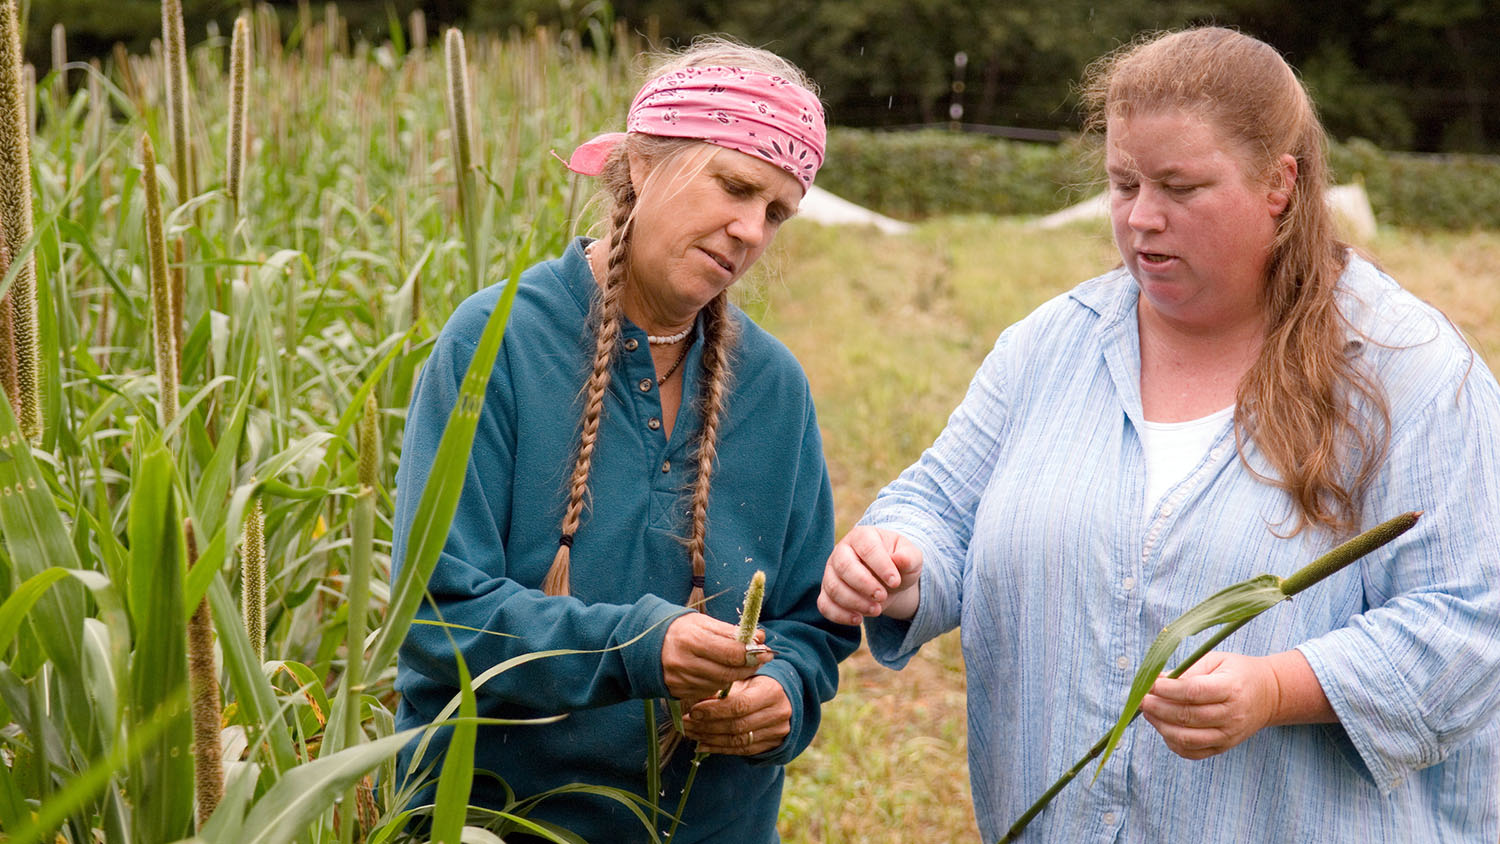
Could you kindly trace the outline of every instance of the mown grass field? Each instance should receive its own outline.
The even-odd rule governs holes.
[[[878,489],[914,460],[940,430],[999,332],[1040,303],[1119,262],[1104,226],[1040,232],[1017,220],[965,217],[928,221],[907,237],[884,236],[872,229],[824,228],[800,220],[784,230],[765,276],[747,304],[802,360],[812,383],[834,482],[840,532],[851,526]],[[843,666],[839,696],[825,708],[823,728],[811,749],[791,765],[780,828],[785,841],[862,844],[978,841],[969,798],[962,656],[956,631],[929,645],[900,673],[878,667],[863,648]],[[1500,350],[1500,232],[1426,233],[1387,230],[1361,246],[1409,289],[1442,308],[1469,337],[1478,354],[1493,362]]]
[[[96,64],[56,58],[31,89],[0,71],[0,94],[25,107],[0,115],[31,148],[31,168],[17,180],[34,198],[35,235],[0,242],[0,286],[22,297],[21,266],[35,262],[39,388],[0,415],[0,828],[16,842],[306,841],[405,840],[406,820],[388,760],[409,737],[393,732],[394,652],[422,596],[421,559],[434,559],[446,525],[439,500],[423,504],[416,521],[434,528],[396,579],[390,569],[392,493],[405,407],[430,340],[462,297],[555,253],[588,222],[588,190],[549,155],[618,122],[631,93],[634,39],[584,21],[609,56],[578,50],[579,33],[351,45],[335,13],[278,24],[264,5],[246,22],[248,123],[237,144],[229,115],[229,34],[187,35],[186,46]],[[935,435],[999,330],[1045,299],[1114,263],[1108,241],[1095,229],[1038,234],[1004,219],[935,219],[904,238],[800,222],[788,227],[743,300],[803,360],[819,404],[842,528]],[[852,658],[817,744],[792,767],[783,815],[789,842],[957,841],[973,838],[964,755],[963,676],[957,638],[950,634],[899,675]],[[1487,349],[1500,344],[1490,268],[1500,265],[1500,237],[1390,233],[1372,246],[1397,275],[1441,305]],[[434,809],[434,839],[458,840],[461,827],[508,820],[465,811],[471,769],[451,755]],[[468,447],[458,439],[432,478],[461,476]],[[28,432],[7,411],[29,401],[42,430]],[[457,698],[454,725],[471,730],[470,699]],[[209,755],[224,762],[219,776],[190,766]],[[188,80],[176,107],[168,78]]]

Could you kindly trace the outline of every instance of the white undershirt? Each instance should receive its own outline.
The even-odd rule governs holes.
[[[1197,419],[1171,423],[1143,421],[1140,432],[1146,463],[1146,513],[1151,513],[1166,491],[1187,476],[1200,462],[1223,430],[1224,424],[1232,416],[1233,405],[1214,413]]]

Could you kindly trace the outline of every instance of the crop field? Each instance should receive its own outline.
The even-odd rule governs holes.
[[[622,119],[640,44],[624,33],[592,32],[603,53],[581,51],[577,33],[477,38],[410,28],[392,44],[350,44],[338,18],[303,16],[285,33],[263,8],[225,34],[168,35],[150,54],[68,63],[64,40],[33,81],[0,55],[0,220],[21,220],[16,197],[30,195],[34,228],[0,224],[1,376],[14,399],[0,404],[0,830],[15,842],[313,841],[403,841],[407,816],[388,760],[413,736],[394,731],[394,654],[422,596],[424,555],[434,559],[452,502],[424,501],[416,521],[434,530],[394,583],[389,560],[393,487],[405,408],[431,340],[459,300],[553,254],[591,226],[590,189],[551,156]],[[1020,221],[970,217],[931,220],[903,238],[794,221],[741,292],[742,306],[791,346],[808,370],[824,431],[841,529],[936,435],[998,331],[1047,298],[1114,264],[1102,228],[1036,232]],[[967,786],[962,658],[952,633],[898,674],[855,655],[814,747],[790,767],[781,828],[788,842],[973,841]],[[1386,232],[1367,245],[1401,281],[1446,309],[1482,352],[1500,348],[1500,235]],[[432,815],[433,839],[459,840],[461,827],[498,820],[468,813],[465,760],[449,763]],[[452,426],[433,478],[459,477],[467,448],[463,425]],[[471,696],[454,702],[460,730],[473,728]],[[24,144],[30,169],[12,166]],[[471,826],[463,840],[493,841]]]

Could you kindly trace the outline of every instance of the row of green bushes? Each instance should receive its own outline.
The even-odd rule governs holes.
[[[932,130],[893,132],[837,128],[830,131],[827,162],[820,175],[819,185],[849,200],[897,218],[912,220],[938,214],[985,213],[1004,215],[1039,215],[1059,210],[1102,189],[1102,169],[1097,145],[1077,138],[1056,145],[1004,140],[987,136]],[[1356,140],[1331,146],[1330,159],[1336,183],[1363,182],[1378,220],[1383,224],[1428,229],[1500,228],[1500,158],[1462,155],[1431,156],[1386,152],[1367,142]]]

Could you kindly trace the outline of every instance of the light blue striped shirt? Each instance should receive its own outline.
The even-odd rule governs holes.
[[[900,668],[924,642],[960,624],[968,681],[968,742],[975,810],[984,839],[993,841],[1112,724],[1147,647],[1165,623],[1219,588],[1264,572],[1286,576],[1334,544],[1327,534],[1310,530],[1282,539],[1292,510],[1287,495],[1252,476],[1237,458],[1230,422],[1199,464],[1145,513],[1136,284],[1119,269],[1053,300],[1002,334],[937,441],[874,501],[863,521],[901,531],[924,551],[920,609],[910,623],[875,618],[866,624],[872,651],[885,664]],[[1145,721],[1135,722],[1095,783],[1091,765],[1032,822],[1023,840],[1058,842],[1398,842],[1497,841],[1500,824],[1500,436],[1500,387],[1444,319],[1366,262],[1353,257],[1340,283],[1353,346],[1386,389],[1392,420],[1391,452],[1365,500],[1367,526],[1412,509],[1426,511],[1418,526],[1390,545],[1255,620],[1219,647],[1259,656],[1298,647],[1309,661],[1342,723],[1267,728],[1226,753],[1198,762],[1175,756]],[[1252,442],[1245,456],[1257,470],[1272,471]],[[1188,641],[1177,660],[1203,639]]]

